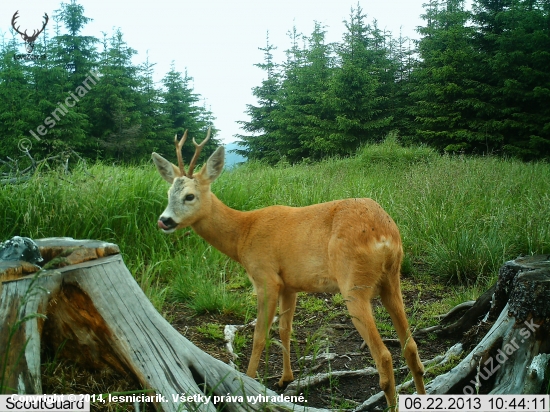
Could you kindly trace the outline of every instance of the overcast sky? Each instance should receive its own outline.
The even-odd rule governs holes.
[[[120,28],[128,45],[138,52],[134,63],[144,62],[148,52],[150,62],[155,63],[155,80],[160,81],[174,60],[177,71],[186,72],[194,79],[194,91],[204,97],[206,105],[216,117],[215,125],[220,131],[219,138],[226,143],[234,141],[234,135],[241,132],[236,121],[247,120],[246,105],[256,103],[250,89],[261,84],[264,73],[252,65],[263,61],[263,52],[257,49],[265,46],[268,30],[271,43],[278,48],[276,56],[278,62],[284,61],[284,50],[290,46],[287,33],[294,25],[299,32],[309,36],[316,20],[326,26],[328,42],[340,41],[345,29],[343,21],[349,19],[350,9],[357,6],[357,0],[236,0],[232,1],[212,0],[187,1],[151,0],[145,2],[133,1],[78,0],[85,7],[85,15],[94,20],[86,26],[83,34],[102,38],[101,32],[112,33],[113,29]],[[395,36],[401,31],[406,37],[418,38],[415,28],[423,23],[421,19],[423,0],[387,0],[369,1],[359,0],[360,4],[369,22],[376,19],[380,28],[390,30]],[[11,38],[11,17],[19,9],[21,31],[28,28],[28,33],[41,26],[42,17],[45,11],[51,17],[61,4],[60,0],[0,0],[0,33],[6,40]],[[54,23],[51,18],[48,27],[51,34]],[[25,52],[22,40],[20,52]]]

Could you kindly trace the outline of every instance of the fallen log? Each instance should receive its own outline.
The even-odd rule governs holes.
[[[157,395],[154,405],[157,410],[166,411],[188,410],[213,411],[222,405],[229,411],[253,411],[266,409],[315,411],[320,409],[302,407],[288,401],[296,398],[285,398],[202,351],[181,335],[154,309],[126,267],[116,245],[95,241],[81,241],[65,238],[36,240],[49,268],[31,274],[22,272],[17,278],[12,267],[6,276],[0,274],[1,293],[0,306],[0,354],[4,354],[0,361],[0,393],[41,394],[40,355],[43,346],[49,346],[58,351],[58,356],[69,359],[86,368],[101,368],[107,366],[130,376],[142,387]],[[201,401],[184,402],[182,396],[201,396]]]
[[[477,330],[489,330],[477,345],[457,366],[447,373],[436,377],[426,388],[428,394],[474,394],[478,393],[503,394],[542,393],[543,380],[540,376],[548,363],[547,356],[537,356],[550,352],[549,336],[550,298],[550,255],[521,257],[507,263],[501,268],[490,307],[486,316],[487,321],[473,326],[468,335],[475,335]],[[530,380],[528,374],[532,375]]]

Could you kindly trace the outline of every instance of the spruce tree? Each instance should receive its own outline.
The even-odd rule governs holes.
[[[53,19],[64,26],[66,33],[56,35],[53,40],[55,44],[55,54],[56,64],[64,66],[70,76],[71,85],[73,89],[79,86],[89,75],[90,70],[96,69],[97,58],[98,58],[96,47],[100,40],[92,36],[84,36],[81,34],[82,30],[92,19],[84,15],[84,7],[76,2],[76,0],[71,0],[70,3],[61,3],[60,9],[56,10],[56,14]]]
[[[19,43],[14,36],[10,41],[3,41],[0,50],[0,133],[2,137],[2,143],[0,147],[0,158],[4,159],[8,156],[15,158],[19,157],[26,148],[35,150],[39,143],[28,131],[43,123],[44,117],[35,102],[34,93],[35,89],[27,69],[27,64],[33,64],[14,59],[15,54],[21,54]]]
[[[413,40],[405,36],[400,32],[399,36],[393,39],[390,48],[390,58],[393,62],[395,66],[395,86],[392,94],[390,97],[390,110],[389,114],[392,118],[390,129],[398,131],[401,143],[410,144],[414,142],[415,138],[415,133],[414,118],[411,114],[411,108],[414,104],[414,100],[410,96],[412,89],[411,77],[414,69],[418,64],[415,53],[414,42]]]
[[[91,88],[98,80],[95,76],[90,74],[93,69],[96,57],[95,44],[99,40],[90,36],[84,36],[80,34],[85,25],[92,20],[84,16],[84,8],[73,0],[69,3],[61,3],[60,9],[56,10],[53,19],[56,24],[54,37],[49,38],[49,29],[44,32],[44,43],[35,46],[35,52],[44,54],[47,58],[36,61],[29,69],[31,75],[36,88],[36,103],[44,115],[42,121],[47,127],[46,132],[39,147],[45,152],[49,152],[70,149],[85,153],[89,144],[87,137],[90,127],[86,107],[75,94],[84,81]]]
[[[335,117],[335,127],[330,136],[333,153],[344,155],[353,153],[360,144],[380,140],[386,132],[392,119],[387,106],[388,94],[393,92],[394,83],[392,62],[388,59],[388,51],[384,43],[384,38],[376,26],[372,27],[366,23],[366,17],[358,4],[357,9],[352,9],[349,21],[345,22],[347,31],[344,35],[343,43],[337,49],[339,63],[331,80],[329,94],[329,101]]]
[[[155,63],[150,63],[148,53],[145,62],[140,65],[137,70],[139,97],[137,107],[141,115],[141,125],[140,132],[143,138],[144,156],[148,155],[151,150],[155,151],[159,151],[159,146],[165,145],[171,132],[169,129],[171,125],[162,110],[162,91],[156,85],[153,79]]]
[[[200,100],[200,96],[194,92],[191,83],[193,79],[186,72],[183,76],[181,72],[176,71],[174,63],[172,63],[170,71],[165,76],[162,81],[164,90],[161,94],[162,101],[161,110],[163,116],[166,122],[166,128],[167,132],[163,133],[163,138],[157,142],[158,146],[162,148],[164,142],[164,150],[171,155],[174,149],[173,143],[175,134],[180,138],[184,133],[188,129],[189,141],[194,137],[198,143],[205,138],[208,128],[212,126],[212,134],[213,138],[207,143],[204,153],[210,153],[219,144],[215,138],[217,131],[213,126],[214,117],[211,112],[199,104]],[[194,152],[194,146],[189,143],[183,146],[182,151],[184,158],[191,158]]]
[[[550,98],[550,53],[550,17],[547,1],[521,0],[476,0],[474,4],[474,21],[476,26],[475,46],[483,52],[483,70],[479,71],[480,82],[483,86],[481,96],[485,105],[492,109],[490,115],[485,118],[485,129],[492,140],[498,143],[498,152],[530,160],[550,156],[550,109],[548,102]]]
[[[280,97],[280,102],[282,110],[278,112],[279,117],[280,131],[277,143],[280,150],[287,158],[292,163],[308,158],[318,159],[332,152],[333,146],[328,138],[334,126],[334,114],[326,100],[329,84],[333,71],[332,45],[325,43],[325,36],[326,32],[322,25],[316,22],[312,34],[305,39],[309,47],[299,48],[298,41],[300,37],[294,29],[290,34],[293,46],[287,51],[287,60],[284,66]]]
[[[267,33],[266,48],[259,48],[264,54],[264,62],[254,65],[265,72],[265,77],[260,86],[253,88],[253,95],[257,100],[257,105],[248,104],[246,112],[250,119],[249,121],[239,121],[243,130],[252,134],[248,135],[236,135],[240,140],[238,144],[240,148],[235,152],[250,159],[258,160],[263,159],[272,165],[281,159],[282,154],[277,144],[281,128],[278,120],[282,117],[280,113],[282,108],[279,102],[281,87],[281,78],[278,66],[274,61],[273,52],[276,48],[269,42],[269,33]]]
[[[144,142],[141,132],[141,114],[138,106],[140,99],[139,92],[138,67],[132,63],[131,59],[138,52],[127,45],[121,32],[118,28],[109,39],[104,34],[103,43],[103,50],[100,57],[98,70],[101,76],[100,80],[81,101],[87,106],[92,126],[91,133],[98,145],[99,154],[103,157],[124,161],[128,161],[137,156],[142,150]]]
[[[424,19],[428,23],[418,31],[423,35],[418,47],[420,61],[417,68],[412,74],[413,88],[410,94],[415,101],[415,105],[411,110],[417,125],[417,139],[441,150],[452,152],[481,152],[486,146],[486,135],[476,122],[479,112],[485,109],[479,100],[476,73],[479,69],[479,56],[472,46],[473,28],[467,24],[471,15],[465,8],[463,0],[447,0],[440,2],[433,0],[428,4]]]

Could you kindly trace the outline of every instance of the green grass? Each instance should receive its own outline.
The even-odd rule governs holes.
[[[250,163],[224,173],[213,185],[213,190],[222,201],[236,209],[249,210],[276,204],[298,206],[350,197],[371,197],[380,203],[396,221],[401,230],[406,256],[402,271],[413,276],[434,276],[441,280],[469,286],[484,285],[494,276],[503,262],[523,254],[550,253],[550,178],[550,165],[546,163],[524,163],[511,159],[440,156],[427,148],[401,148],[391,136],[384,144],[366,146],[354,157],[346,159],[330,159],[320,163],[270,167],[257,163]],[[0,186],[1,240],[20,235],[35,238],[57,236],[100,239],[120,245],[125,262],[155,306],[160,309],[167,300],[183,301],[197,312],[235,313],[242,316],[255,311],[255,298],[251,297],[251,286],[242,268],[211,247],[194,233],[188,235],[184,230],[166,236],[157,229],[156,219],[166,206],[167,185],[150,162],[139,166],[125,167],[95,164],[86,171],[79,167],[69,176],[53,173],[40,175],[23,184]]]
[[[232,206],[241,209],[251,209],[277,203],[299,206],[346,197],[373,197],[394,217],[401,230],[407,256],[403,271],[419,271],[461,283],[476,283],[481,278],[492,276],[503,262],[520,254],[548,253],[550,236],[547,218],[550,208],[550,165],[543,163],[526,164],[517,161],[494,158],[463,158],[444,156],[424,156],[422,162],[376,160],[368,153],[381,151],[379,146],[368,146],[354,158],[343,160],[329,160],[319,164],[294,166],[285,168],[263,168],[253,165],[235,170],[230,181],[223,180],[218,186],[217,193]],[[400,150],[393,150],[393,157],[398,156]]]
[[[197,332],[201,333],[205,337],[209,339],[215,340],[219,340],[224,341],[224,333],[221,325],[216,324],[212,323],[209,323],[204,325],[198,326],[196,328]]]

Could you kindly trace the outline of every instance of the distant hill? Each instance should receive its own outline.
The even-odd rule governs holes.
[[[241,163],[247,161],[247,158],[244,157],[235,153],[230,152],[235,149],[237,149],[240,147],[235,143],[225,144],[225,167],[229,169],[235,166],[236,164]]]

